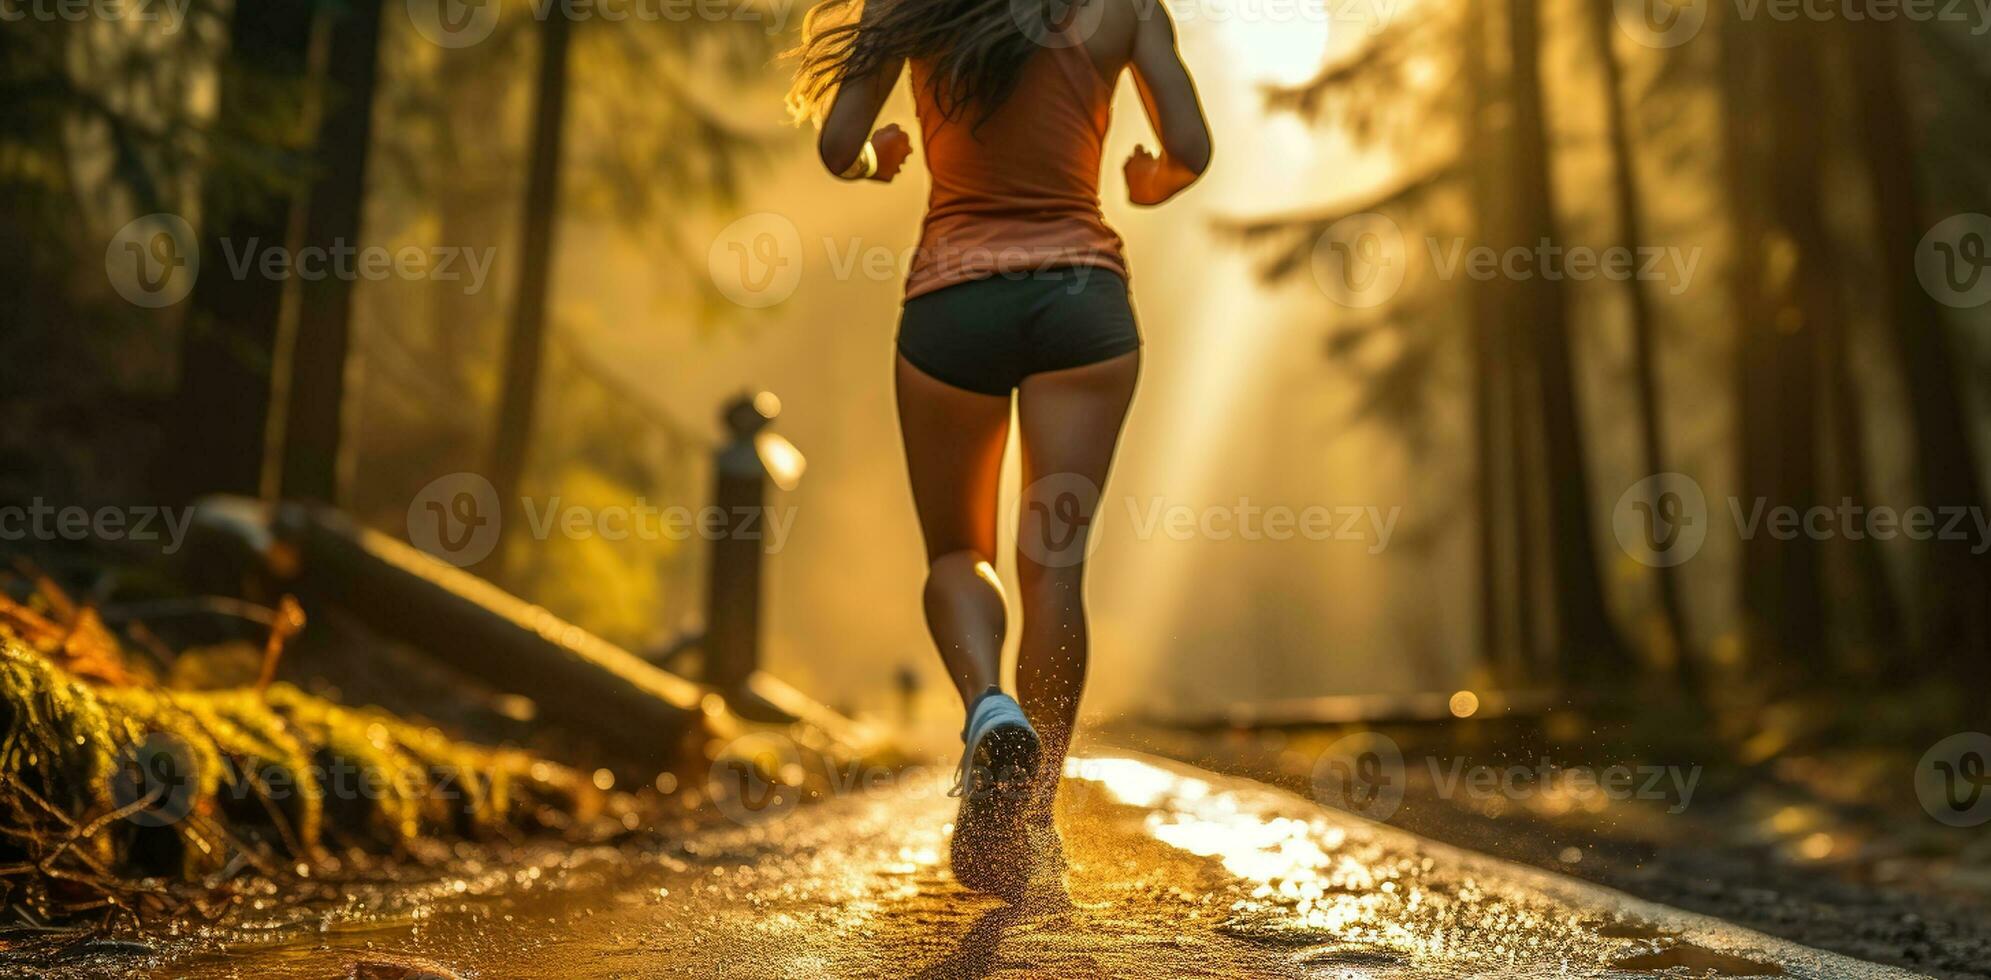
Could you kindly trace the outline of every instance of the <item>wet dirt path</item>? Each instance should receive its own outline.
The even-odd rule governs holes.
[[[1249,782],[1125,752],[1099,752],[1073,762],[1062,820],[1071,865],[1068,896],[1043,888],[1015,907],[959,889],[947,871],[945,827],[955,806],[932,779],[914,780],[695,835],[678,852],[629,868],[610,856],[549,858],[546,867],[507,871],[523,888],[444,882],[392,914],[339,917],[316,929],[286,928],[265,939],[238,932],[224,945],[170,954],[155,973],[172,977],[321,977],[342,975],[355,961],[412,958],[482,977],[689,977],[1148,978],[1641,977],[1678,976],[1907,977],[1913,974],[1838,957],[1580,882],[1424,840]]]

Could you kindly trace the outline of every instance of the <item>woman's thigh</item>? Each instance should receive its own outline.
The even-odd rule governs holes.
[[[966,549],[992,561],[995,556],[999,483],[1011,412],[1009,396],[977,393],[950,385],[926,374],[901,355],[896,358],[896,388],[900,425],[913,495],[929,559]]]
[[[1025,581],[1047,569],[1076,569],[1083,562],[1112,459],[1137,382],[1141,353],[1137,350],[1079,367],[1028,375],[1019,387],[1018,412],[1022,450],[1024,491],[1019,502],[1018,569]]]

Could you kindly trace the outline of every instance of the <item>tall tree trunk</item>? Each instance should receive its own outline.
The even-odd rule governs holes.
[[[261,274],[253,263],[243,279],[232,276],[228,254],[287,248],[294,240],[292,194],[254,187],[208,186],[202,196],[200,273],[193,287],[183,333],[179,382],[160,466],[159,484],[180,501],[208,492],[260,495],[270,413],[272,370],[285,295],[285,279]],[[314,17],[312,0],[260,0],[235,4],[230,29],[231,45],[220,84],[218,117],[223,121],[254,116],[269,79],[302,79],[307,70]],[[281,155],[291,148],[271,147]]]
[[[1914,148],[1917,144],[1902,94],[1898,45],[1904,40],[1898,23],[1845,23],[1841,32],[1847,51],[1857,108],[1855,116],[1874,207],[1890,337],[1905,380],[1913,441],[1915,475],[1922,502],[1934,508],[1989,506],[1957,382],[1951,367],[1953,354],[1942,309],[1920,285],[1913,262],[1923,229]],[[1921,577],[1928,613],[1924,641],[1930,655],[1917,661],[1942,663],[1967,690],[1991,690],[1991,571],[1981,557],[1971,555],[1968,541],[1938,541],[1930,543]]]
[[[1847,536],[1840,551],[1843,560],[1831,585],[1833,604],[1847,619],[1848,632],[1862,650],[1861,665],[1870,669],[1886,664],[1892,676],[1911,659],[1899,655],[1900,616],[1879,544],[1869,535]],[[1865,448],[1865,417],[1860,393],[1852,372],[1852,352],[1846,331],[1850,326],[1841,318],[1827,324],[1837,328],[1821,336],[1822,354],[1830,393],[1824,423],[1831,435],[1833,491],[1866,507],[1873,500],[1867,475],[1868,455]]]
[[[278,365],[289,385],[279,392],[285,431],[278,484],[282,496],[334,504],[341,500],[342,424],[344,420],[353,282],[349,276],[329,275],[299,282],[295,334],[287,365]],[[353,5],[328,8],[321,29],[329,31],[323,87],[321,91],[314,180],[310,189],[302,245],[329,250],[358,248],[363,211],[383,0],[358,0]]]
[[[521,525],[518,500],[531,442],[539,380],[543,367],[550,274],[558,199],[562,135],[566,105],[567,63],[572,21],[564,16],[550,16],[541,22],[541,51],[537,78],[531,151],[524,202],[517,285],[510,333],[507,339],[489,473],[503,510],[504,528],[514,536]],[[506,574],[510,548],[498,550],[499,575]]]
[[[432,188],[438,216],[438,241],[475,246],[499,242],[512,189],[506,180],[479,166],[501,150],[489,131],[488,120],[502,111],[502,90],[488,82],[500,70],[482,46],[458,50],[438,66],[438,91],[446,102],[439,113],[439,175]],[[445,282],[431,284],[434,349],[428,352],[436,361],[442,388],[462,406],[486,396],[475,380],[496,371],[502,311],[495,283],[474,295]],[[437,461],[453,470],[480,466],[474,445],[465,459]],[[461,424],[467,442],[473,443],[482,419]],[[449,179],[459,173],[471,179]]]
[[[1830,241],[1823,223],[1818,168],[1824,149],[1822,118],[1813,105],[1821,88],[1812,23],[1726,23],[1724,33],[1724,113],[1737,241],[1738,370],[1742,499],[1745,511],[1785,507],[1804,512],[1815,504],[1817,473],[1817,401],[1821,334],[1829,333],[1838,314]],[[1815,682],[1830,674],[1833,661],[1825,647],[1825,609],[1818,582],[1818,543],[1803,533],[1778,541],[1764,523],[1743,545],[1743,627],[1749,649],[1776,657],[1771,672],[1775,683]]]
[[[1543,614],[1545,591],[1542,539],[1543,531],[1541,482],[1539,478],[1541,429],[1535,372],[1526,341],[1527,325],[1513,320],[1510,305],[1507,320],[1498,330],[1506,360],[1503,370],[1507,400],[1511,503],[1515,521],[1514,576],[1518,654],[1538,674],[1558,674],[1560,651],[1551,649]]]
[[[1471,365],[1477,533],[1478,611],[1481,653],[1494,677],[1505,687],[1520,687],[1527,679],[1521,653],[1510,636],[1508,607],[1503,601],[1503,586],[1511,581],[1500,543],[1512,527],[1512,511],[1501,506],[1507,498],[1502,481],[1500,412],[1503,349],[1499,311],[1493,291],[1476,284],[1467,290],[1471,330]],[[1486,241],[1497,219],[1491,135],[1486,131],[1491,108],[1497,101],[1486,62],[1485,8],[1467,3],[1459,14],[1466,19],[1462,56],[1468,92],[1462,109],[1465,119],[1462,153],[1468,162],[1475,235]]]
[[[1608,140],[1612,156],[1612,191],[1620,228],[1619,246],[1635,254],[1646,242],[1644,213],[1639,197],[1622,65],[1613,46],[1617,33],[1611,6],[1601,3],[1585,4],[1591,41],[1604,79]],[[1664,448],[1664,417],[1660,394],[1656,316],[1649,296],[1639,276],[1624,280],[1633,346],[1633,366],[1639,417],[1639,440],[1643,471],[1650,476],[1667,472]],[[1656,661],[1671,668],[1677,687],[1691,700],[1697,700],[1705,688],[1700,679],[1677,565],[1664,565],[1655,569],[1665,636]]]
[[[1529,332],[1542,414],[1543,456],[1549,503],[1546,520],[1557,651],[1573,678],[1615,688],[1621,685],[1630,662],[1607,609],[1593,535],[1595,530],[1566,301],[1561,282],[1540,276],[1513,283],[1520,322]],[[1537,0],[1509,0],[1513,110],[1511,199],[1516,217],[1513,237],[1502,245],[1532,249],[1542,242],[1560,242],[1552,188],[1540,61],[1540,20]]]

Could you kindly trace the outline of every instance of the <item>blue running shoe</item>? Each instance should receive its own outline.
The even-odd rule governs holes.
[[[949,852],[956,877],[964,886],[992,894],[1013,895],[1027,882],[1029,865],[1024,819],[1040,761],[1040,740],[1017,701],[993,686],[971,703],[964,732],[964,752],[953,794],[963,798]]]

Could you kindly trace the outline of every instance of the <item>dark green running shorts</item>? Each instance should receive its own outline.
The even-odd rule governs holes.
[[[1028,375],[1089,365],[1137,350],[1142,345],[1123,276],[1111,270],[1088,265],[993,276],[950,285],[905,301],[897,339],[898,351],[918,370],[952,386],[988,395],[1007,395]]]

